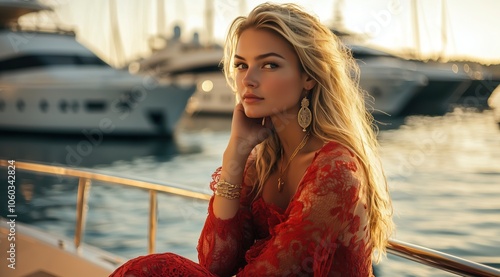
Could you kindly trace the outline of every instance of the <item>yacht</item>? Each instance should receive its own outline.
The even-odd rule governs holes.
[[[425,75],[428,80],[428,85],[422,88],[411,102],[413,103],[404,110],[404,114],[415,114],[442,115],[452,110],[454,106],[471,106],[479,108],[485,106],[487,97],[483,100],[477,93],[484,81],[485,72],[479,64],[454,61],[445,62],[437,61],[407,60],[412,64],[416,71]]]
[[[151,76],[138,76],[131,74],[125,70],[115,69],[103,61],[87,48],[77,41],[73,32],[55,29],[47,30],[24,27],[17,22],[20,16],[51,9],[35,1],[0,0],[0,131],[60,134],[70,134],[92,136],[120,136],[124,135],[151,136],[170,136],[174,133],[177,123],[184,113],[187,102],[196,89],[196,85],[192,80],[179,78],[172,80],[167,78],[159,82]]]
[[[404,115],[407,108],[413,104],[412,102],[422,89],[428,85],[428,79],[426,75],[416,69],[411,62],[377,49],[359,44],[352,44],[348,43],[347,46],[351,49],[353,57],[357,60],[360,71],[360,87],[367,92],[368,96],[365,102],[368,109],[376,116],[381,115],[400,116]]]
[[[213,115],[217,114],[222,115],[232,114],[237,99],[228,84],[222,71],[222,66],[221,62],[223,55],[223,50],[221,46],[217,45],[203,46],[193,43],[183,43],[172,38],[166,47],[157,50],[150,56],[139,61],[132,62],[129,66],[129,71],[134,74],[154,76],[156,79],[161,80],[181,76],[190,78],[196,82],[197,86],[195,93],[189,100],[186,108],[187,114],[209,114]]]

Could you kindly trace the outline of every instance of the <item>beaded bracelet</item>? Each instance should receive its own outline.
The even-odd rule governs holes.
[[[216,184],[215,189],[215,195],[221,196],[230,200],[240,198],[240,190],[243,186],[241,184],[235,185],[223,180],[221,180]]]

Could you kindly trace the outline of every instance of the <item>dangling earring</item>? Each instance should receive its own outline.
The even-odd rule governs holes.
[[[302,132],[306,132],[306,128],[311,124],[312,119],[312,115],[311,111],[308,107],[309,105],[309,101],[306,96],[302,99],[301,103],[301,107],[298,113],[298,122],[299,126],[303,128]]]

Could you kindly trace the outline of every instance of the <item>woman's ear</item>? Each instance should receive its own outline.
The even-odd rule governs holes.
[[[316,84],[317,82],[309,75],[305,75],[304,84],[304,89],[308,91],[312,89]]]

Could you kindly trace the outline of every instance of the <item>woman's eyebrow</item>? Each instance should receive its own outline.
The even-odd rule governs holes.
[[[267,53],[259,55],[255,57],[255,60],[261,60],[268,57],[272,56],[277,57],[282,59],[286,59],[284,57],[274,52],[269,52],[271,53]],[[235,53],[234,58],[238,59],[243,60],[245,61],[246,59],[236,54]]]

